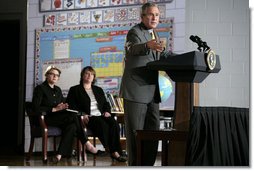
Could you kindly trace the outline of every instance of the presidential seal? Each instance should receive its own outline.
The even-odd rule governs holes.
[[[216,64],[216,55],[214,51],[210,49],[207,54],[207,59],[206,57],[207,63],[209,70],[213,70],[215,68]]]

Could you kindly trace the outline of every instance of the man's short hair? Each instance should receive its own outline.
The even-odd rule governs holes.
[[[141,15],[140,13],[141,17],[146,15],[146,10],[151,7],[158,7],[158,5],[152,2],[148,2],[144,4],[143,4],[141,8]]]

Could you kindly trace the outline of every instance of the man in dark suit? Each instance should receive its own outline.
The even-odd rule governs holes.
[[[158,130],[160,122],[159,119],[159,104],[161,101],[158,82],[158,71],[150,70],[146,67],[146,63],[157,60],[170,54],[164,52],[165,49],[162,45],[159,39],[158,34],[155,29],[159,22],[159,17],[160,13],[157,5],[149,2],[143,5],[141,11],[141,22],[130,29],[127,35],[125,49],[126,53],[125,60],[125,67],[120,90],[120,95],[124,100],[124,105],[125,117],[128,159],[128,163],[131,167],[136,165],[136,130],[140,130],[144,129],[149,130]],[[144,159],[141,165],[150,166],[154,165],[156,158],[158,146],[158,141],[147,141],[144,145],[145,150]]]

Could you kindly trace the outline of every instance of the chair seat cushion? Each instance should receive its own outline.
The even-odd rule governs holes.
[[[49,126],[48,127],[48,136],[60,136],[62,133],[61,129],[57,127]],[[31,135],[34,137],[41,137],[42,135],[42,131],[41,127],[35,127],[37,128],[33,128],[31,132]]]
[[[49,126],[48,127],[48,136],[60,136],[62,133],[61,129],[57,127]]]
[[[88,128],[87,130],[86,128],[86,132],[87,136],[94,136],[94,135],[91,129]]]

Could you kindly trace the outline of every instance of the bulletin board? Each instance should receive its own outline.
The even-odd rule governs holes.
[[[79,83],[80,79],[80,73],[83,67],[90,65],[96,70],[97,84],[103,88],[105,92],[110,92],[118,95],[124,67],[123,65],[124,57],[124,48],[126,36],[129,29],[137,23],[133,22],[127,23],[98,24],[86,26],[76,26],[44,28],[38,29],[36,31],[36,46],[35,53],[36,51],[35,64],[35,85],[40,84],[45,78],[44,73],[48,65],[54,65],[60,68],[62,72],[58,85],[62,88],[64,96],[66,96],[70,87]],[[167,47],[168,50],[173,50],[173,18],[168,18],[161,20],[157,28],[157,32]]]
[[[147,0],[40,0],[39,6],[40,12],[57,11],[69,10],[88,9],[102,8],[109,7],[116,7],[127,6],[144,4],[145,3],[149,1]],[[157,4],[162,3],[169,3],[173,1],[171,0],[150,0],[150,2],[156,2]]]

